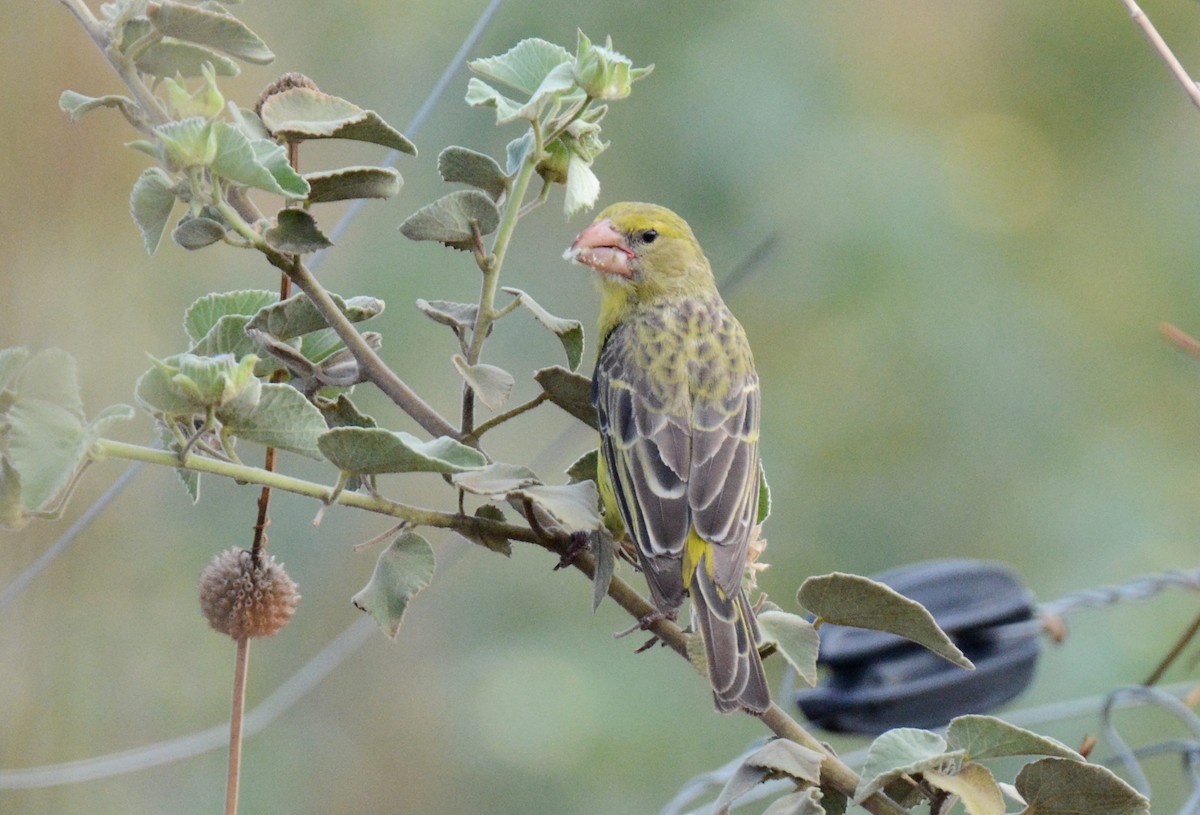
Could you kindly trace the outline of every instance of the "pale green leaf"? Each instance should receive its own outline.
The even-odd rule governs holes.
[[[598,178],[592,170],[589,162],[576,154],[572,153],[569,159],[564,202],[564,213],[568,218],[580,210],[593,208],[600,193],[600,183]]]
[[[217,160],[220,147],[213,122],[201,116],[191,116],[180,120],[166,122],[155,127],[154,131],[159,143],[159,152],[164,163],[173,171],[196,167],[205,167]]]
[[[100,97],[90,97],[67,89],[60,95],[59,102],[60,109],[69,114],[71,121],[77,121],[84,115],[94,110],[102,108],[112,108],[120,110],[128,117],[136,117],[136,106],[131,99],[118,95],[107,95]]]
[[[784,796],[776,800],[764,811],[762,815],[826,815],[826,809],[822,806],[823,796],[819,789],[810,787]]]
[[[881,583],[856,575],[834,573],[829,575],[807,578],[799,589],[797,599],[801,605],[825,622],[892,633],[917,643],[961,667],[974,668],[971,663],[938,626],[929,612],[920,604],[903,596]]]
[[[272,134],[279,138],[290,141],[330,138],[354,140],[377,144],[415,156],[416,148],[404,135],[390,126],[374,111],[363,109],[346,100],[309,88],[298,87],[270,96],[264,103],[261,110],[262,122]]]
[[[373,617],[383,632],[394,640],[409,604],[416,595],[431,582],[435,571],[435,562],[432,548],[424,538],[415,533],[407,531],[396,538],[380,556],[368,584],[351,598],[355,606]]]
[[[147,252],[152,255],[158,246],[177,199],[170,177],[161,169],[156,166],[144,170],[135,183],[132,191],[130,204],[131,214],[142,235]]]
[[[221,240],[225,234],[225,228],[223,224],[210,218],[196,216],[182,218],[171,233],[172,240],[178,245],[187,250],[197,250],[213,244]]]
[[[306,210],[295,208],[286,208],[279,211],[276,216],[276,223],[263,232],[263,237],[272,247],[281,252],[296,254],[301,254],[319,251],[333,245],[318,226],[312,215]]]
[[[366,475],[386,473],[421,472],[454,473],[485,466],[488,462],[482,453],[447,437],[439,437],[429,441],[423,441],[405,432],[374,428],[342,427],[329,430],[320,437],[318,445],[322,453],[338,468],[347,472]]]
[[[243,315],[249,317],[254,315],[261,309],[277,301],[278,293],[266,290],[241,290],[229,292],[208,294],[193,302],[185,313],[183,324],[184,330],[193,343],[198,342],[213,329],[219,319],[228,315]]]
[[[532,95],[555,69],[565,63],[573,63],[573,57],[565,48],[538,38],[530,38],[521,41],[508,51],[501,55],[473,60],[467,64],[471,70],[485,78],[505,84],[527,95]]]
[[[855,793],[855,802],[861,802],[901,775],[933,770],[944,773],[957,771],[962,759],[962,751],[950,751],[944,739],[928,731],[911,728],[898,728],[883,733],[871,745],[861,773],[861,781]]]
[[[202,338],[192,345],[188,353],[203,357],[213,357],[224,354],[232,355],[237,360],[251,354],[258,355],[261,347],[244,331],[250,318],[239,314],[230,314],[218,319],[217,323]],[[280,365],[272,358],[264,357],[256,364],[255,373],[260,376],[265,376],[279,369]]]
[[[599,428],[595,409],[591,402],[591,380],[587,377],[559,366],[553,366],[535,371],[534,378],[549,397],[550,401],[595,430]]]
[[[506,495],[515,490],[541,483],[538,476],[526,467],[503,463],[495,463],[477,469],[452,475],[451,480],[457,487],[477,495]]]
[[[617,545],[609,530],[602,525],[589,533],[589,544],[595,560],[595,569],[592,581],[593,588],[592,607],[593,613],[597,610],[606,596],[615,572],[616,554]]]
[[[281,384],[263,384],[258,402],[251,410],[240,410],[235,402],[232,410],[219,410],[217,414],[225,429],[242,439],[268,446],[291,451],[315,459],[322,459],[317,439],[328,430],[321,411],[292,386]]]
[[[496,366],[485,364],[469,365],[463,356],[455,354],[452,358],[453,365],[485,406],[494,411],[504,405],[509,399],[515,380],[512,374]]]
[[[786,739],[775,739],[747,756],[733,773],[714,804],[714,815],[727,815],[736,800],[773,775],[785,775],[802,783],[819,784],[820,765],[824,755]]]
[[[515,297],[533,316],[537,322],[558,336],[566,354],[569,368],[573,371],[577,369],[581,361],[584,345],[584,335],[582,323],[577,320],[556,317],[548,312],[529,295],[520,289],[509,287],[502,287],[503,291]]]
[[[499,224],[499,212],[494,203],[486,194],[477,190],[462,190],[447,195],[413,213],[400,226],[401,233],[412,240],[428,240],[437,241],[458,249],[471,249],[475,243],[475,229],[481,237],[495,231]]]
[[[396,170],[389,168],[354,166],[331,171],[308,173],[303,176],[309,185],[310,191],[307,200],[309,204],[368,198],[377,199],[388,199],[399,193],[402,186],[401,176]]]
[[[309,191],[307,182],[293,170],[287,160],[286,152],[281,145],[263,139],[249,140],[237,126],[221,121],[213,123],[216,145],[216,155],[211,164],[213,172],[225,179],[241,185],[260,189],[290,198],[301,199],[306,197]]]
[[[69,354],[58,348],[49,348],[38,352],[26,361],[14,385],[18,398],[24,400],[39,400],[53,404],[67,411],[82,422],[84,414],[79,385],[76,360]]]
[[[505,537],[484,533],[478,533],[460,528],[455,531],[469,541],[506,556],[512,556],[512,543]],[[498,506],[486,504],[477,508],[474,516],[492,521],[505,522],[505,516]]]
[[[770,490],[766,476],[764,466],[760,459],[759,466],[759,474],[760,478],[756,524],[763,524],[769,517],[771,510],[771,495]]]
[[[17,375],[25,365],[29,357],[28,349],[22,347],[0,348],[0,392],[15,384]]]
[[[1002,793],[991,772],[981,764],[970,763],[963,766],[957,774],[945,774],[930,770],[925,771],[923,776],[926,781],[938,789],[959,797],[968,815],[1004,815],[1005,807]]]
[[[776,609],[761,611],[757,616],[761,634],[766,641],[775,643],[779,652],[790,665],[794,668],[801,679],[810,686],[816,686],[818,680],[817,669],[817,658],[819,650],[819,637],[814,626],[802,617]]]
[[[458,332],[469,330],[473,327],[477,319],[478,309],[477,304],[469,304],[438,300],[427,301],[423,299],[418,299],[415,304],[418,309],[436,322],[453,328]]]
[[[32,511],[39,511],[57,497],[82,463],[93,440],[76,414],[56,404],[38,399],[19,399],[10,407],[6,417],[8,428],[6,435],[7,457],[20,479],[22,505]]]
[[[1028,805],[1021,815],[1150,815],[1150,805],[1147,799],[1105,767],[1063,758],[1045,758],[1025,766],[1016,777],[1015,786]]]
[[[589,532],[598,528],[603,524],[598,510],[599,495],[595,484],[589,481],[571,485],[556,486],[552,485],[539,485],[523,488],[510,493],[510,500],[531,500],[541,524],[561,527],[565,532]]]
[[[271,139],[271,135],[257,114],[252,110],[241,108],[231,101],[226,107],[238,129],[251,141],[262,139]]]
[[[235,77],[241,72],[237,63],[211,49],[169,37],[165,37],[158,42],[152,44],[136,58],[136,64],[139,71],[158,77],[173,77],[177,75],[187,78],[202,77],[204,65],[211,64],[217,76]]]
[[[531,130],[510,142],[506,148],[506,168],[509,175],[515,174],[532,152],[534,145],[534,139]]]
[[[280,302],[264,305],[248,323],[248,328],[264,331],[278,339],[287,340],[327,328],[328,324],[306,295],[300,293]],[[338,295],[331,294],[332,300],[351,322],[361,322],[372,318],[383,312],[385,306],[384,301],[368,296],[356,296],[345,300]]]
[[[946,737],[949,744],[956,749],[962,750],[970,761],[1007,756],[1040,755],[1072,759],[1079,761],[1085,760],[1080,754],[1060,742],[1013,725],[995,717],[980,715],[965,715],[954,718],[948,726]]]
[[[445,181],[455,183],[465,183],[484,191],[494,200],[498,201],[508,192],[509,180],[497,162],[489,156],[463,147],[451,146],[446,148],[439,154],[437,164],[439,173]]]
[[[21,501],[21,491],[20,476],[6,458],[0,457],[0,528],[16,531],[25,526],[28,520],[26,509]]]
[[[208,47],[242,60],[256,64],[266,64],[274,60],[274,55],[260,38],[243,23],[233,16],[170,0],[164,0],[147,8],[147,14],[159,32],[166,36]]]
[[[590,480],[598,483],[599,449],[592,449],[585,453],[569,466],[566,472],[570,484]]]
[[[193,504],[198,503],[200,496],[201,482],[200,484],[201,473],[178,466],[175,470],[177,478],[188,494]],[[166,426],[159,424],[158,428],[161,445],[165,450],[170,450],[179,453],[179,446],[172,432]]]

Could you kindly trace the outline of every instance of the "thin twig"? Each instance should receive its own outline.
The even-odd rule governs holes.
[[[236,815],[238,806],[243,722],[244,716],[246,681],[248,666],[249,638],[243,636],[237,642],[231,716],[230,721],[226,800],[225,805],[225,815]]]
[[[515,417],[535,408],[549,399],[548,393],[543,391],[534,398],[503,413],[496,416],[480,425],[471,432],[464,436],[464,440],[470,439],[477,440],[485,433],[497,426],[506,422]]]
[[[1143,11],[1134,0],[1123,0],[1133,19],[1165,62],[1172,74],[1183,87],[1195,107],[1200,108],[1200,89],[1192,79]]]

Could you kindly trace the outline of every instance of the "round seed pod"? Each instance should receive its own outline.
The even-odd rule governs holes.
[[[212,628],[236,640],[274,635],[288,623],[300,598],[297,587],[280,564],[271,556],[265,556],[257,567],[249,550],[232,548],[217,554],[201,575],[199,590],[201,610]]]
[[[296,72],[290,72],[284,74],[264,88],[254,106],[254,112],[261,116],[262,107],[268,98],[274,95],[293,88],[301,87],[316,91],[320,90],[311,79],[302,73]]]

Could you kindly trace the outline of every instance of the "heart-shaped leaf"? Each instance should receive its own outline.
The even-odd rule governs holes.
[[[962,760],[962,751],[950,751],[944,739],[931,732],[914,728],[897,728],[881,734],[871,745],[861,773],[861,781],[855,793],[855,801],[860,803],[895,779],[905,774],[915,774],[929,769],[944,773],[957,772]]]
[[[815,687],[818,681],[817,666],[817,658],[819,651],[819,637],[814,626],[802,617],[773,608],[763,610],[756,615],[763,638],[769,642],[774,642],[780,653],[810,687]]]
[[[187,250],[195,250],[200,249],[222,240],[225,234],[225,228],[222,223],[206,217],[184,217],[172,231],[172,240],[178,245]]]
[[[520,289],[509,287],[502,287],[503,291],[516,297],[520,304],[530,312],[538,323],[558,336],[566,353],[569,367],[572,371],[577,369],[581,361],[584,344],[584,335],[582,323],[577,320],[560,318],[549,313],[529,295]]]
[[[448,182],[465,183],[484,191],[494,200],[498,201],[508,192],[509,180],[497,162],[489,156],[463,147],[451,146],[444,149],[438,157],[438,170],[443,179]]]
[[[457,354],[452,357],[453,364],[468,385],[489,409],[495,411],[506,403],[516,381],[511,374],[496,366],[485,364],[469,365],[462,356]]]
[[[279,302],[268,304],[256,312],[246,327],[266,332],[278,339],[287,340],[327,328],[327,323],[308,297],[301,293]],[[356,296],[346,300],[335,294],[331,294],[333,301],[351,322],[361,322],[372,318],[383,312],[385,305],[384,301],[368,296]]]
[[[184,330],[193,343],[197,342],[211,331],[220,318],[230,315],[254,316],[260,309],[277,301],[278,297],[276,292],[265,290],[241,290],[229,292],[208,294],[193,302],[185,312],[184,321]]]
[[[477,319],[478,309],[477,305],[438,300],[428,301],[419,298],[415,304],[418,309],[436,322],[452,327],[459,333],[469,330],[473,327]]]
[[[1014,784],[1028,806],[1021,815],[1150,815],[1150,805],[1147,799],[1105,767],[1063,758],[1046,758],[1026,765],[1017,776]]]
[[[401,233],[412,240],[424,240],[437,241],[456,249],[469,249],[474,248],[477,228],[479,236],[487,235],[495,231],[499,224],[500,214],[493,201],[484,193],[477,190],[462,190],[447,195],[413,213],[400,226]]]
[[[301,254],[319,251],[333,245],[320,229],[312,215],[306,210],[295,208],[286,208],[279,211],[276,216],[276,223],[263,233],[264,239],[274,248],[281,252],[296,254]]]
[[[435,571],[435,562],[432,548],[424,538],[414,532],[406,531],[396,538],[379,557],[369,583],[352,598],[354,605],[374,618],[384,633],[392,639],[396,637],[404,615],[412,599],[431,582]]]
[[[263,103],[260,114],[263,124],[278,138],[290,141],[331,138],[354,140],[373,143],[415,156],[416,148],[404,135],[390,126],[374,111],[363,109],[346,100],[307,87],[297,87],[272,95]]]
[[[288,450],[315,459],[322,458],[317,439],[328,430],[321,411],[292,386],[281,384],[263,384],[257,405],[248,410],[239,410],[234,402],[234,410],[218,411],[218,417],[227,430],[240,438],[267,446]]]
[[[153,255],[158,246],[177,199],[170,177],[159,167],[152,167],[143,171],[133,187],[130,204],[131,214],[142,235],[147,252]]]
[[[214,49],[239,59],[256,64],[266,64],[274,60],[274,55],[260,38],[243,23],[231,15],[170,0],[162,0],[147,7],[147,15],[160,34]]]

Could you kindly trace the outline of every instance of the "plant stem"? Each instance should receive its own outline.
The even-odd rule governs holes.
[[[478,440],[484,433],[505,422],[534,408],[548,400],[548,395],[545,391],[528,401],[492,418],[464,436],[464,440]]]
[[[242,732],[244,717],[246,680],[248,667],[249,638],[243,637],[237,641],[237,645],[230,726],[229,753],[227,775],[227,787],[225,807],[225,815],[236,815],[238,806],[242,739]]]
[[[1172,74],[1183,87],[1189,98],[1196,107],[1200,109],[1200,89],[1192,79],[1144,12],[1134,0],[1123,0],[1124,4],[1129,11],[1136,24],[1140,27],[1149,41],[1165,62]]]

